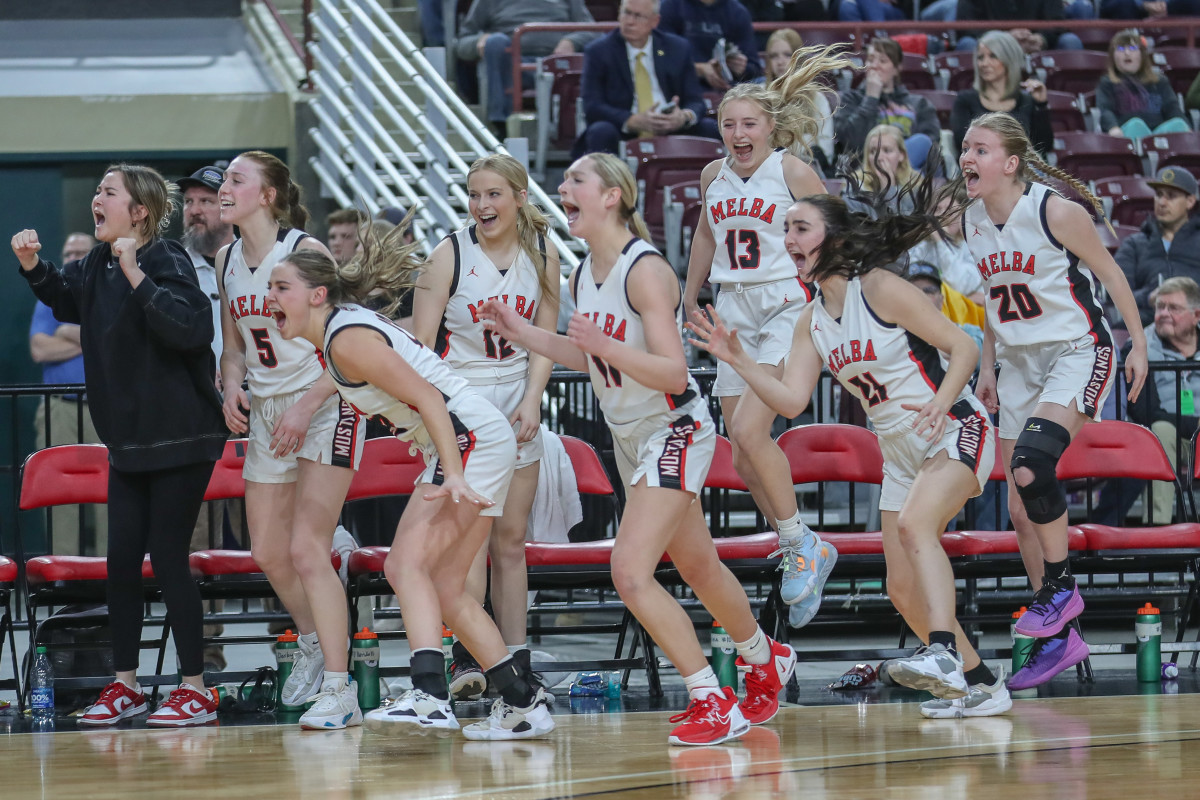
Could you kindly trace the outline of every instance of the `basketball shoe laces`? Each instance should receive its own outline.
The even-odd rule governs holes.
[[[187,701],[187,693],[197,691],[189,688],[177,687],[170,693],[168,698],[162,705],[162,707],[168,707],[176,711],[182,711],[182,707]]]
[[[801,545],[802,539],[785,542],[781,540],[778,549],[769,555],[768,558],[783,557],[778,569],[785,572],[793,572],[800,573],[807,569],[807,563],[803,553]]]
[[[106,704],[108,708],[115,709],[115,703],[118,698],[124,695],[123,684],[118,681],[115,681],[106,687],[95,703],[98,705]]]
[[[719,713],[718,695],[710,694],[700,699],[692,699],[688,707],[684,711],[669,718],[669,722],[676,723],[687,721],[694,723],[709,722],[715,725],[721,724]]]
[[[1052,609],[1055,594],[1063,589],[1046,580],[1040,589],[1035,593],[1033,602],[1029,608],[1029,611],[1045,615]]]

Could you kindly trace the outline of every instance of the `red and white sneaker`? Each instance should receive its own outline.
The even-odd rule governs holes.
[[[205,724],[216,720],[218,707],[210,693],[198,691],[188,684],[184,683],[171,692],[170,696],[147,719],[147,725],[157,727],[179,727]]]
[[[740,712],[751,725],[765,724],[775,716],[779,708],[778,696],[793,674],[797,659],[796,653],[791,646],[770,639],[770,659],[765,664],[753,665],[748,664],[739,656],[736,661],[739,670],[745,670],[746,698],[740,704]]]
[[[736,695],[732,687],[724,687],[720,693],[713,692],[700,699],[693,699],[685,711],[670,718],[672,723],[681,723],[671,732],[669,743],[673,745],[702,746],[719,744],[740,737],[751,728],[739,709]]]
[[[114,681],[106,686],[97,700],[78,721],[80,725],[101,726],[113,725],[124,719],[129,718],[148,712],[148,704],[144,694],[139,690],[134,689],[119,681]]]

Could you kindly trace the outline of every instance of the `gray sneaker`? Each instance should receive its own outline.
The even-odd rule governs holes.
[[[1001,669],[994,683],[989,685],[983,684],[971,685],[966,697],[951,700],[945,699],[935,699],[921,704],[920,709],[922,716],[932,719],[953,719],[971,717],[985,717],[1003,714],[1010,710],[1012,706],[1010,694],[1006,685],[1004,670]]]
[[[962,659],[959,655],[939,643],[919,648],[913,656],[894,660],[888,663],[887,668],[891,678],[900,685],[915,689],[929,691],[937,698],[950,699],[965,697],[969,691],[964,675]]]

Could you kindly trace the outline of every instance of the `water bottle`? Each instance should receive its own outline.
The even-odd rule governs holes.
[[[278,709],[286,711],[302,710],[298,706],[285,706],[282,701],[282,694],[284,685],[290,675],[299,656],[298,636],[289,629],[283,634],[279,635],[275,648],[277,677],[276,684],[275,704]]]
[[[1034,644],[1034,638],[1016,632],[1016,624],[1020,617],[1027,611],[1027,607],[1022,607],[1012,614],[1011,634],[1012,638],[1012,673],[1018,672],[1027,662]]]
[[[1162,628],[1160,611],[1147,602],[1137,613],[1135,628],[1137,643],[1136,654],[1137,676],[1138,682],[1159,682],[1162,676],[1162,663],[1161,640]]]
[[[36,721],[53,721],[55,712],[55,697],[53,668],[45,645],[37,645],[32,677],[31,708],[32,718]]]
[[[452,631],[443,625],[442,648],[444,655],[445,671],[448,686],[452,681],[451,669],[453,661],[453,645],[454,641]]]
[[[711,636],[711,650],[712,654],[711,663],[713,670],[716,674],[720,686],[737,688],[737,671],[736,662],[737,654],[731,637],[719,623],[714,620]]]
[[[357,688],[359,706],[364,711],[378,708],[380,704],[380,682],[379,669],[380,651],[378,637],[365,626],[359,632],[354,634],[351,655],[352,672]]]

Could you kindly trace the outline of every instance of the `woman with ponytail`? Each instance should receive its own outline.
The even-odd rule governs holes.
[[[280,696],[286,705],[301,705],[315,697],[317,702],[300,718],[301,727],[323,729],[362,724],[355,688],[349,680],[344,589],[330,559],[333,536],[351,480],[360,460],[366,430],[355,410],[338,399],[333,381],[324,374],[313,345],[282,338],[267,307],[267,282],[273,267],[289,253],[311,251],[328,255],[327,248],[302,230],[309,217],[286,165],[271,154],[251,150],[231,162],[218,195],[222,221],[239,226],[241,238],[218,252],[216,263],[221,297],[224,349],[220,367],[225,392],[223,411],[229,431],[249,437],[244,467],[246,513],[253,557],[299,629],[299,656]],[[242,384],[248,379],[249,397]]]
[[[920,706],[925,717],[988,716],[1005,712],[1012,706],[1003,682],[984,665],[955,618],[955,585],[951,565],[939,541],[942,531],[969,498],[979,495],[994,463],[995,430],[967,385],[978,358],[978,348],[970,336],[940,314],[930,314],[921,290],[884,268],[932,233],[956,210],[941,214],[931,186],[937,159],[926,161],[925,181],[907,182],[897,194],[884,187],[859,192],[856,175],[847,176],[850,187],[867,209],[853,212],[844,200],[822,194],[802,198],[785,212],[786,247],[802,279],[820,284],[818,296],[801,314],[781,379],[748,355],[735,330],[710,305],[707,316],[697,311],[688,327],[699,337],[691,341],[738,371],[770,409],[790,417],[804,412],[827,364],[844,389],[859,400],[878,434],[884,458],[884,477],[880,505],[889,598],[924,645],[914,656],[886,662],[891,676],[900,684],[932,692],[938,698]],[[943,198],[954,191],[953,184],[941,192]]]
[[[709,745],[740,737],[753,725],[769,721],[778,710],[778,694],[794,670],[796,655],[790,646],[772,641],[758,626],[741,585],[718,558],[698,497],[715,450],[716,432],[704,398],[688,371],[682,344],[682,298],[676,273],[652,245],[636,206],[638,190],[625,162],[609,154],[590,154],[571,164],[559,189],[572,234],[586,241],[591,253],[569,279],[576,308],[565,336],[532,325],[510,305],[490,299],[481,310],[494,334],[578,371],[587,371],[613,438],[617,464],[626,489],[626,502],[611,558],[613,580],[624,602],[684,676],[691,702],[668,739],[674,745]],[[686,611],[653,577],[664,551],[709,612],[733,636],[746,677],[746,699],[739,705],[734,688],[721,688],[700,647]]]
[[[116,676],[79,720],[83,726],[108,726],[148,712],[150,706],[137,681],[144,602],[142,576],[144,555],[149,554],[174,636],[182,682],[147,720],[147,725],[178,727],[215,721],[217,705],[203,683],[202,603],[189,567],[189,543],[214,463],[222,456],[225,438],[213,375],[211,302],[199,286],[190,259],[179,243],[161,238],[178,201],[173,187],[149,167],[121,164],[108,168],[91,203],[98,245],[82,259],[58,267],[40,259],[37,231],[25,230],[13,237],[12,246],[26,280],[59,321],[80,324],[89,410],[109,458],[107,508],[109,524],[106,590]]]
[[[962,222],[968,248],[986,282],[986,326],[977,395],[993,414],[999,409],[999,432],[1009,486],[1009,509],[1035,596],[1016,631],[1037,639],[1030,661],[1008,682],[1011,689],[1037,686],[1088,657],[1088,647],[1070,623],[1085,607],[1068,563],[1066,495],[1054,471],[1060,456],[1085,423],[1098,418],[1111,387],[1115,364],[1112,337],[1095,292],[1093,276],[1098,277],[1128,325],[1133,345],[1124,365],[1130,403],[1138,397],[1147,373],[1147,347],[1135,300],[1124,274],[1103,245],[1086,210],[1044,184],[1044,175],[1065,183],[1103,214],[1099,201],[1077,179],[1041,160],[1021,125],[1008,114],[992,112],[975,119],[964,136],[960,165],[971,200]]]
[[[542,451],[540,402],[553,366],[548,358],[519,347],[486,329],[477,312],[484,301],[495,296],[541,328],[554,333],[558,315],[559,263],[557,252],[546,247],[547,219],[528,199],[528,175],[521,163],[508,154],[493,154],[475,161],[468,173],[469,209],[473,222],[439,242],[416,282],[412,329],[418,339],[444,359],[477,392],[503,412],[515,430],[518,446],[516,469],[501,516],[494,519],[487,545],[477,554],[468,579],[469,590],[482,606],[487,589],[487,564],[490,555],[492,611],[510,652],[526,666],[531,661],[525,633],[528,607],[525,544],[527,522],[537,488]],[[487,689],[484,675],[461,642],[455,645],[450,690],[457,699],[475,699]]]
[[[453,629],[500,695],[486,719],[463,728],[468,739],[503,740],[543,736],[554,729],[545,693],[527,667],[511,656],[497,627],[465,587],[469,568],[486,542],[493,519],[502,515],[517,459],[517,442],[509,419],[432,351],[383,315],[396,308],[412,284],[419,263],[413,256],[415,245],[403,244],[406,222],[378,240],[365,236],[362,251],[341,268],[325,252],[297,251],[285,257],[270,275],[270,303],[280,335],[288,341],[301,340],[322,350],[328,374],[345,401],[390,427],[397,437],[422,451],[427,465],[401,517],[384,572],[398,598],[411,651],[412,688],[392,704],[367,713],[366,722],[372,726],[448,730],[460,727],[452,709],[441,642],[443,621]],[[361,306],[368,296],[385,303],[381,314]]]
[[[718,292],[715,303],[723,318],[741,332],[743,348],[778,378],[797,319],[812,294],[798,275],[783,246],[782,215],[796,198],[825,192],[820,178],[793,150],[805,151],[822,124],[815,103],[824,88],[818,82],[825,73],[849,66],[850,61],[830,47],[807,47],[794,52],[786,72],[769,85],[739,84],[726,93],[717,113],[728,156],[707,165],[700,176],[705,223],[695,229],[683,302],[689,314],[698,311],[699,292],[707,279]],[[802,523],[786,457],[770,435],[775,415],[727,364],[719,363],[712,393],[721,399],[723,419],[733,447],[734,463],[766,520],[779,533],[783,599],[791,608],[791,623],[798,627],[808,623],[819,609],[823,584],[836,562],[837,552]]]

